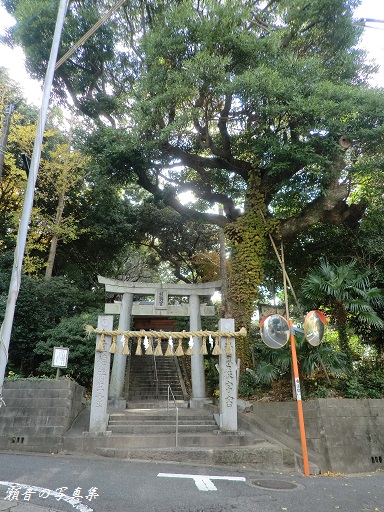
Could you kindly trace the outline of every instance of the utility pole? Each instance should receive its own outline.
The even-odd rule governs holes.
[[[46,120],[50,94],[55,70],[82,44],[112,15],[115,10],[127,0],[119,0],[73,47],[57,62],[57,57],[64,20],[69,0],[60,0],[54,35],[43,90],[43,98],[38,121],[33,153],[29,169],[28,181],[20,223],[14,257],[14,261],[5,314],[3,322],[0,328],[0,408],[4,403],[2,396],[2,392],[6,367],[8,359],[8,351],[10,340],[16,303],[21,283],[21,272],[27,237],[29,223],[33,205],[34,193],[40,159],[44,131]]]
[[[16,303],[21,283],[21,272],[27,237],[29,223],[33,205],[34,193],[41,153],[44,131],[49,103],[50,95],[59,46],[68,3],[68,0],[60,0],[54,34],[44,83],[42,104],[40,110],[37,126],[36,133],[27,186],[25,194],[23,209],[18,232],[17,241],[14,257],[14,262],[9,289],[7,304],[4,319],[0,329],[0,407],[3,402],[2,397],[2,392],[6,366],[8,359],[8,352]]]

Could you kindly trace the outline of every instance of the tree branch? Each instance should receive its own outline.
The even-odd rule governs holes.
[[[364,212],[366,205],[362,203],[350,206],[344,201],[348,196],[348,185],[345,183],[340,183],[335,179],[329,186],[325,195],[315,200],[306,207],[299,216],[291,218],[281,222],[280,231],[283,238],[288,238],[294,236],[315,224],[319,222],[333,224],[337,224],[346,223],[352,226],[356,226],[358,221]]]
[[[231,148],[230,137],[227,128],[227,123],[231,107],[232,101],[232,94],[226,95],[224,106],[220,114],[218,125],[219,131],[221,135],[223,147],[225,153],[230,160],[231,157]]]
[[[229,222],[225,216],[217,214],[201,212],[191,209],[182,204],[172,193],[163,190],[157,185],[151,182],[148,177],[143,171],[138,175],[138,184],[153,195],[155,197],[160,198],[163,202],[188,219],[194,220],[223,227]]]
[[[200,174],[205,168],[212,169],[220,169],[235,173],[247,181],[249,177],[249,172],[251,169],[251,164],[248,162],[234,160],[230,162],[227,160],[219,157],[215,158],[207,158],[194,153],[188,153],[178,147],[172,146],[171,144],[167,144],[163,149],[169,154],[180,160],[182,164],[195,170]]]

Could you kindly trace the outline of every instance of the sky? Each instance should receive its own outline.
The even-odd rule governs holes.
[[[31,79],[25,69],[24,62],[24,55],[21,48],[12,49],[0,44],[0,66],[7,68],[11,78],[21,85],[28,102],[40,107],[42,94],[42,85],[36,81]],[[369,53],[370,58],[376,61],[377,64],[384,63],[384,23],[369,24],[372,28],[366,28],[362,40],[362,45]],[[384,0],[362,0],[361,5],[355,12],[356,18],[372,18],[384,21]],[[8,14],[2,6],[0,6],[0,34],[4,34],[6,28],[14,24],[14,20]],[[384,64],[382,64],[380,72],[372,81],[372,85],[377,86],[384,87]]]

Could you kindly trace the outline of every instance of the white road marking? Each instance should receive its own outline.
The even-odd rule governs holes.
[[[163,473],[159,473],[157,477],[178,478],[184,478],[193,479],[197,487],[201,491],[217,491],[217,487],[213,484],[212,480],[220,480],[235,481],[244,482],[247,480],[243,477],[221,476],[197,475],[181,474]]]

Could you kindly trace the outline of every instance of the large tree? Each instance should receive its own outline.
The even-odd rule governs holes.
[[[248,323],[263,274],[263,263],[268,232],[287,240],[322,222],[356,228],[365,210],[364,198],[352,196],[356,179],[370,167],[363,163],[374,160],[383,147],[384,94],[382,90],[370,90],[366,81],[371,70],[364,63],[364,54],[355,48],[361,31],[353,22],[353,12],[358,0],[282,0],[278,1],[218,0],[143,1],[137,0],[125,4],[119,13],[61,67],[56,74],[55,89],[59,96],[68,91],[79,110],[93,120],[95,128],[88,146],[98,165],[103,165],[123,183],[133,181],[189,219],[224,227],[232,249],[231,310],[240,325]],[[29,67],[37,77],[43,75],[54,20],[47,0],[39,0],[39,17],[27,0],[3,0],[6,7],[20,21],[13,35],[26,48]],[[63,38],[63,52],[87,30],[101,14],[104,2],[71,2]],[[182,205],[177,195],[190,190],[201,200],[201,208]],[[223,215],[206,208],[218,204],[223,206]]]

